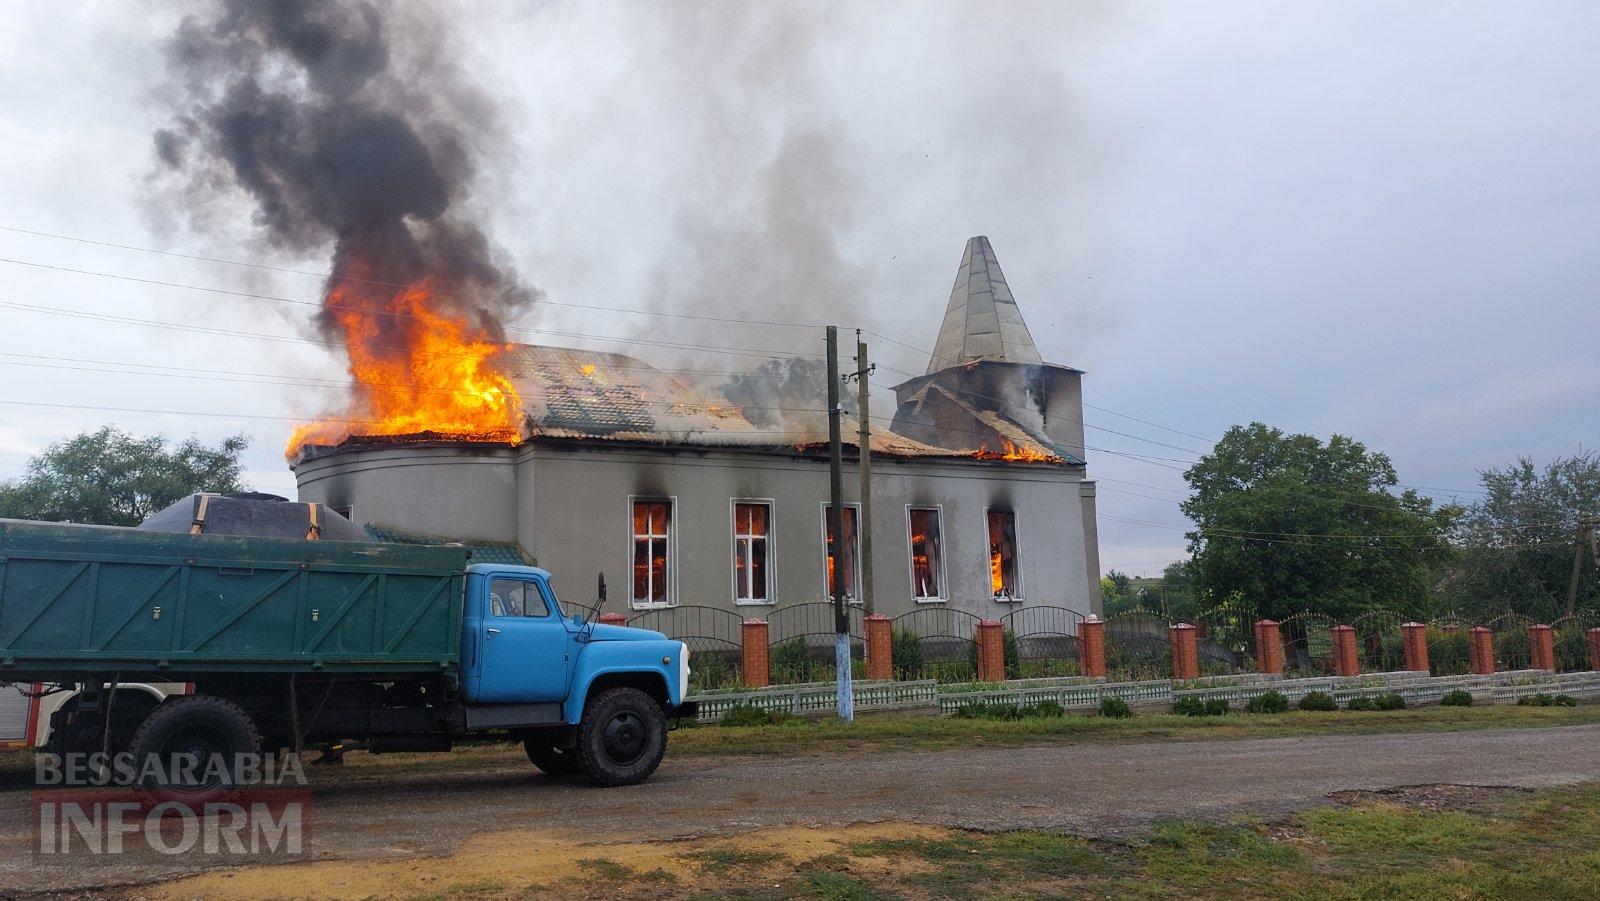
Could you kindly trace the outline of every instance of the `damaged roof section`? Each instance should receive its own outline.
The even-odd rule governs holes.
[[[739,407],[696,388],[666,372],[627,355],[579,349],[525,345],[514,348],[501,358],[502,368],[524,397],[528,439],[598,441],[694,447],[743,447],[777,449],[803,453],[826,452],[827,442],[826,418],[822,410],[792,412],[774,426],[763,428],[751,422]],[[973,452],[941,447],[876,426],[870,431],[873,454],[901,458],[960,458],[973,456]],[[858,445],[858,426],[852,421],[845,426],[844,443],[852,448]]]
[[[949,446],[964,446],[967,454],[977,453],[989,458],[1084,465],[1084,461],[1052,441],[1038,435],[998,410],[977,408],[957,393],[937,384],[926,384],[901,405],[893,422],[894,434],[922,441],[940,441]]]

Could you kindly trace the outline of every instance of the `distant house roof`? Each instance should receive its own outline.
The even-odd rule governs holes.
[[[501,543],[478,543],[458,541],[445,537],[425,535],[382,526],[368,524],[363,528],[373,541],[382,543],[435,545],[461,544],[468,548],[471,553],[470,561],[474,563],[495,563],[515,565],[530,565],[532,561],[526,558],[515,544]]]
[[[1000,267],[992,246],[987,236],[975,236],[967,241],[937,340],[926,371],[931,374],[945,368],[983,360],[1036,364],[1043,362]]]

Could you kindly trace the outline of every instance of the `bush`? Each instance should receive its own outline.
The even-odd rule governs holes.
[[[1288,701],[1285,695],[1276,691],[1268,691],[1250,699],[1247,703],[1245,709],[1251,713],[1282,713],[1288,711]]]
[[[1388,692],[1377,697],[1374,702],[1376,710],[1399,710],[1406,708],[1406,703],[1404,699],[1400,694],[1393,692]]]
[[[1021,715],[1021,709],[1014,704],[972,702],[961,706],[953,715],[957,719],[966,719],[1013,720],[1019,719]]]
[[[1349,700],[1346,705],[1346,709],[1350,711],[1373,711],[1379,709],[1375,701],[1371,698],[1360,696]]]
[[[692,658],[691,679],[691,688],[698,691],[713,690],[731,686],[739,682],[739,675],[736,669],[730,665],[728,657],[725,653],[718,651],[709,651],[694,654]]]
[[[1441,706],[1464,707],[1471,707],[1474,699],[1471,693],[1463,689],[1455,689],[1442,696],[1439,702]]]
[[[1313,691],[1306,694],[1299,702],[1298,706],[1301,711],[1338,711],[1338,705],[1332,696],[1325,692]]]
[[[1543,693],[1539,693],[1534,695],[1524,696],[1518,699],[1517,704],[1521,706],[1533,706],[1544,707],[1559,706],[1574,707],[1578,705],[1576,699],[1566,694],[1560,694],[1553,696]]]
[[[1205,702],[1205,714],[1209,716],[1218,716],[1227,714],[1230,708],[1227,701],[1219,698],[1210,699]]]
[[[1197,697],[1187,696],[1176,700],[1173,704],[1173,714],[1198,717],[1206,715],[1206,704]]]
[[[1019,711],[1021,716],[1025,718],[1053,718],[1065,716],[1066,710],[1058,701],[1051,699],[1046,699],[1021,707]]]
[[[730,727],[748,727],[799,723],[803,719],[785,710],[768,710],[748,704],[738,704],[727,710],[719,720],[719,726]]]
[[[1119,698],[1104,698],[1099,707],[1099,716],[1113,718],[1130,718],[1133,714],[1127,702]]]
[[[775,645],[771,650],[771,667],[772,681],[776,684],[800,683],[810,681],[815,669],[805,638],[798,636]]]
[[[919,678],[923,676],[926,666],[924,650],[920,639],[910,630],[902,628],[894,631],[891,643],[891,654],[893,667],[896,673],[912,678]]]

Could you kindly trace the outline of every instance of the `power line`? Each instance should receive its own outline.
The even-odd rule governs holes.
[[[176,258],[313,277],[329,281],[337,281],[397,288],[409,288],[414,284],[291,268],[230,259],[197,255],[0,225],[0,231],[4,231],[103,247],[134,251]],[[535,298],[525,301],[532,304],[681,319],[781,327],[824,328],[819,324],[734,317],[724,317],[653,310],[612,307]],[[497,299],[487,293],[435,288],[436,293],[473,299]],[[24,262],[20,265],[43,265]]]
[[[404,319],[419,319],[415,314],[327,304],[320,301],[311,301],[207,286],[193,285],[12,259],[0,257],[0,262],[57,271],[216,294],[235,299],[250,299],[312,307],[319,310],[349,310],[364,316],[386,316]],[[684,349],[765,358],[790,358],[821,359],[821,355],[781,351],[771,351],[644,338],[615,336],[582,332],[572,332],[503,325],[504,331]]]

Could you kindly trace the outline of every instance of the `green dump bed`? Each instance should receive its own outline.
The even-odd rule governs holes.
[[[73,672],[164,674],[246,672],[457,673],[467,549],[458,547],[306,541],[151,532],[122,528],[0,520],[0,681],[55,680]]]

